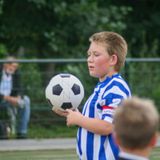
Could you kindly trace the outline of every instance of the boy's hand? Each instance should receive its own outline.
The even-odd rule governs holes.
[[[70,109],[66,109],[66,110],[68,113],[66,117],[67,119],[66,118],[67,123],[66,121],[67,125],[67,126],[76,125],[78,125],[80,121],[83,117],[83,116],[78,110],[74,110],[74,111]]]
[[[60,116],[66,117],[68,113],[67,111],[63,111],[59,109],[53,107],[52,110],[54,112]]]

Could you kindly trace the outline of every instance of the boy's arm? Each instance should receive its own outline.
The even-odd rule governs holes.
[[[106,121],[94,118],[89,118],[85,116],[83,116],[80,112],[76,111],[73,111],[69,109],[65,110],[68,112],[67,119],[67,125],[69,126],[73,125],[77,125],[81,127],[86,129],[87,130],[96,134],[105,135],[110,135],[108,134],[112,133],[113,127],[112,123],[106,122]]]

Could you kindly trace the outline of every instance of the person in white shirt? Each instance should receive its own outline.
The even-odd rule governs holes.
[[[30,116],[30,99],[28,96],[24,95],[24,89],[21,84],[20,77],[20,75],[18,71],[19,64],[16,62],[16,58],[10,56],[6,58],[6,62],[1,65],[0,68],[0,113],[2,110],[2,108],[6,109],[10,118],[11,125],[10,123],[11,132],[12,134],[16,134],[17,136],[17,138],[26,138],[27,134],[28,124]]]

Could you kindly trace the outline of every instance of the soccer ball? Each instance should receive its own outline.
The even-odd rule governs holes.
[[[65,73],[67,74],[59,74],[53,77],[52,78],[47,86],[45,90],[45,94],[46,98],[53,108],[54,109],[58,108],[58,109],[62,110],[69,109],[76,109],[80,104],[84,96],[84,89],[82,84],[78,78],[71,74]]]

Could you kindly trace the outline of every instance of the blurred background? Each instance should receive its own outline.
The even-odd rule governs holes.
[[[138,95],[144,97],[153,98],[160,112],[160,103],[159,99],[160,95],[160,51],[160,1],[158,0],[110,0],[0,0],[0,59],[2,60],[9,54],[17,57],[21,60],[20,65],[23,84],[26,93],[31,99],[31,116],[29,128],[29,138],[43,138],[66,137],[76,137],[76,127],[67,128],[65,124],[65,119],[54,114],[46,101],[44,93],[45,88],[52,76],[58,73],[64,73],[68,72],[73,74],[81,80],[85,89],[85,96],[84,100],[81,104],[80,109],[88,96],[97,82],[97,79],[89,77],[86,62],[86,54],[89,44],[88,38],[93,33],[106,30],[117,32],[123,36],[128,43],[128,52],[126,64],[122,72],[123,77],[127,80],[132,91],[133,95]]]

